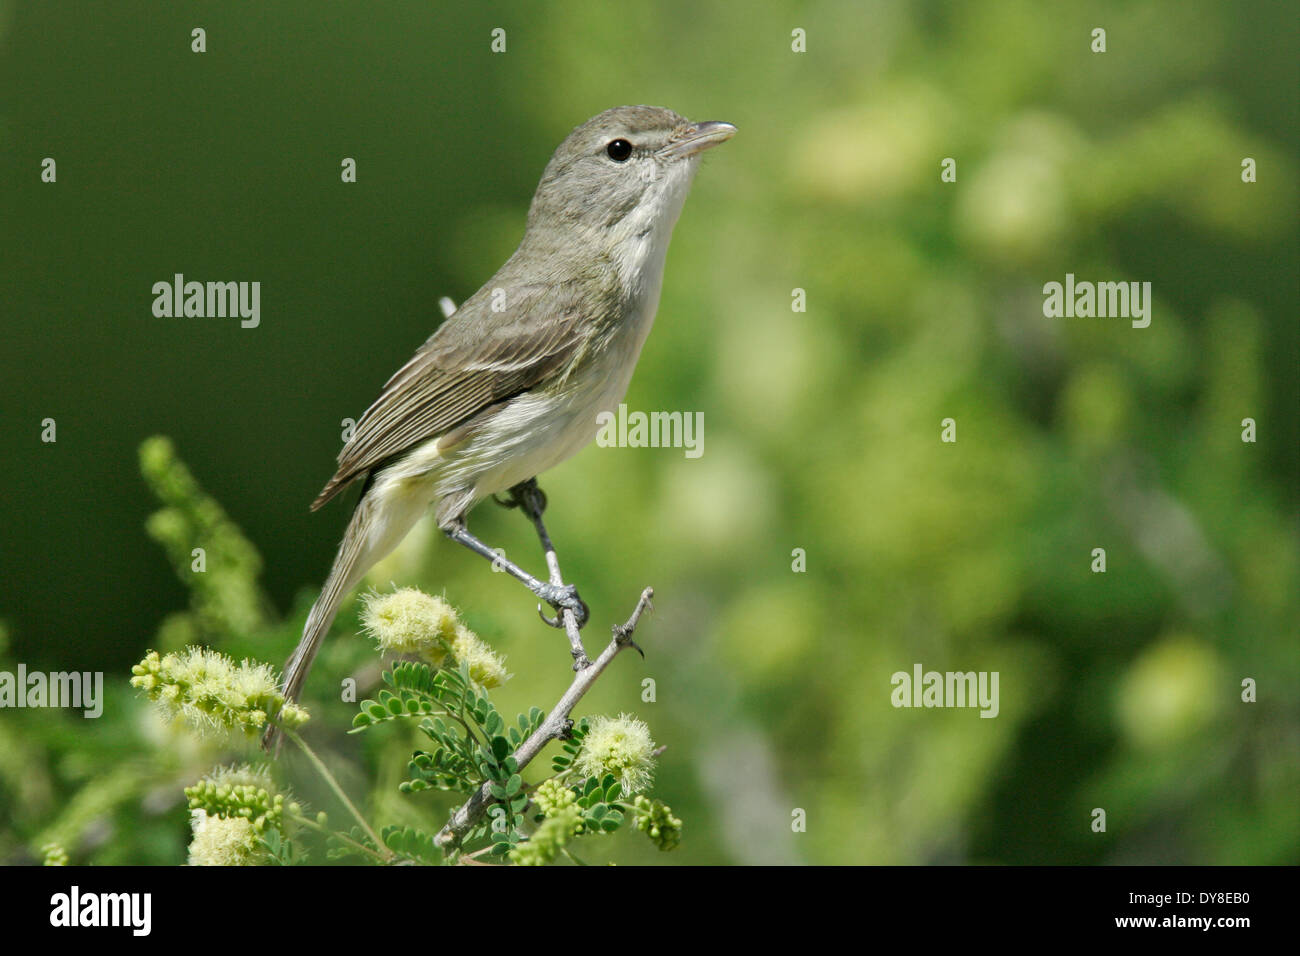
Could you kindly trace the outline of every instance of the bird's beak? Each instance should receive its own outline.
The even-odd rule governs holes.
[[[663,155],[669,158],[684,158],[692,156],[728,140],[737,132],[737,128],[729,123],[717,121],[707,121],[694,124],[686,129],[681,135],[670,142],[662,149]]]

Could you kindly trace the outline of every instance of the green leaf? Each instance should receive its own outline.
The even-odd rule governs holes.
[[[444,858],[440,848],[435,844],[433,836],[417,829],[407,827],[389,826],[382,829],[381,838],[385,846],[399,855],[415,861],[433,864],[440,864]]]

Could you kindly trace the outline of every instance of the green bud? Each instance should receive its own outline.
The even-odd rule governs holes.
[[[674,849],[680,841],[682,821],[673,815],[670,808],[660,800],[652,800],[642,795],[635,797],[633,805],[634,826],[645,834],[663,851]]]

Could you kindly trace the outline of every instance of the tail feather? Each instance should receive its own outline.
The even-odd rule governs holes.
[[[394,549],[427,506],[427,501],[383,501],[377,489],[369,489],[360,500],[346,529],[329,576],[309,614],[299,643],[286,665],[283,682],[283,692],[287,699],[295,701],[299,698],[314,659],[333,622],[342,600],[362,578],[368,569]],[[278,751],[278,730],[272,725],[263,736],[263,748],[274,753]]]
[[[316,511],[346,488],[356,477],[354,474],[344,477],[337,474],[329,480],[310,506],[311,511]]]

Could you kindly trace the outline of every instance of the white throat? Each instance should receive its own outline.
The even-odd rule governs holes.
[[[686,161],[674,163],[663,169],[652,167],[657,173],[638,206],[616,226],[615,258],[614,265],[623,287],[629,291],[643,313],[647,312],[645,333],[657,307],[668,245],[698,167],[698,157],[693,157]]]

